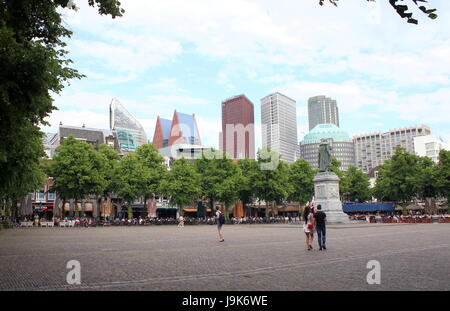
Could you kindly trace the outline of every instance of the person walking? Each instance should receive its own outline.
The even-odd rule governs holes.
[[[179,221],[178,225],[179,229],[180,227],[183,228],[184,226],[184,218],[182,215],[179,217]]]
[[[304,221],[303,229],[304,229],[306,240],[307,249],[308,251],[313,249],[312,245],[313,241],[314,233],[314,216],[311,208],[309,205],[305,207],[303,215]]]
[[[223,213],[220,211],[219,206],[216,206],[216,211],[215,215],[217,226],[218,226],[219,242],[223,242],[224,240],[224,238],[222,232],[222,227],[225,222],[225,218]]]
[[[322,208],[320,204],[317,207],[317,211],[314,216],[315,218],[315,222],[317,234],[318,238],[319,250],[326,250],[326,213],[321,210]]]

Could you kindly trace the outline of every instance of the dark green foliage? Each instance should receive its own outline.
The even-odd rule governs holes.
[[[144,196],[145,200],[148,198],[153,198],[160,190],[160,186],[161,182],[165,175],[167,171],[166,167],[164,163],[164,158],[160,155],[156,149],[153,144],[145,144],[138,147],[136,155],[138,159],[143,166],[144,173],[145,177],[143,181],[142,195]]]
[[[314,194],[314,186],[313,179],[317,172],[317,170],[314,170],[311,166],[305,159],[299,159],[289,166],[289,181],[291,185],[291,190],[292,190],[289,194],[289,200],[302,204],[306,204],[309,200],[310,201]]]
[[[224,203],[228,206],[236,201],[239,197],[239,193],[241,181],[241,174],[239,168],[224,152],[212,150],[211,153],[203,154],[201,158],[195,161],[195,167],[200,176],[200,182],[203,196],[207,197],[210,203],[211,209],[214,209],[214,205],[216,200]]]
[[[106,186],[105,174],[105,157],[98,152],[89,144],[85,142],[76,140],[73,136],[69,136],[64,142],[64,145],[59,146],[56,150],[57,154],[53,158],[47,170],[48,175],[53,177],[54,181],[52,191],[56,191],[61,198],[66,200],[71,199],[79,200],[84,198],[88,195],[102,195]]]
[[[444,196],[448,197],[450,183],[449,181],[450,175],[449,152],[444,150],[440,152],[440,161],[437,166],[429,157],[421,157],[405,152],[402,148],[397,148],[396,152],[392,158],[384,163],[380,168],[374,191],[375,196],[381,200],[389,200],[399,202],[408,202],[413,198],[423,199]]]
[[[370,181],[366,174],[354,166],[350,166],[345,174],[341,180],[340,185],[341,190],[343,198],[348,201],[353,201],[357,200],[360,202],[365,202],[371,198]]]
[[[260,168],[259,177],[255,185],[256,191],[258,198],[263,200],[267,203],[272,203],[272,207],[276,204],[281,204],[293,190],[289,180],[289,165],[279,159],[279,155],[270,150],[260,150],[258,153],[258,163]],[[268,209],[266,209],[266,213],[269,213]],[[271,165],[277,163],[279,165]],[[270,154],[270,157],[265,155]],[[267,169],[261,169],[263,168],[269,168]]]
[[[120,161],[115,170],[115,182],[118,195],[130,206],[137,198],[143,194],[143,189],[145,184],[144,179],[145,181],[146,173],[143,164],[139,159],[136,154],[129,154]]]
[[[251,159],[242,159],[238,161],[238,166],[240,169],[241,178],[240,182],[238,186],[239,190],[239,198],[243,204],[245,210],[247,204],[252,203],[255,197],[256,193],[255,184],[257,180],[259,171],[258,164],[255,160]]]
[[[161,185],[161,189],[162,193],[170,197],[170,204],[174,206],[178,206],[180,209],[193,203],[201,194],[200,181],[200,177],[193,165],[183,158],[173,161],[170,171],[167,174]]]
[[[442,196],[446,197],[448,202],[450,202],[450,151],[445,150],[441,150],[439,154],[439,161],[437,167],[436,180],[436,184],[438,191]]]
[[[42,134],[37,127],[41,124],[45,124],[44,120],[54,109],[52,95],[60,93],[69,80],[83,77],[76,70],[69,67],[72,61],[66,57],[67,53],[64,49],[66,45],[64,41],[72,35],[71,31],[64,27],[61,14],[57,9],[68,5],[69,0],[0,0],[0,136],[2,140],[0,147],[0,169],[2,176],[0,183],[1,198],[17,196],[11,189],[23,189],[27,188],[27,192],[34,190],[36,178],[30,178],[29,174],[36,176],[40,175],[36,165],[42,156],[43,150],[41,139]],[[120,16],[124,12],[119,8],[120,2],[113,0],[88,0],[91,6],[97,6],[100,14],[109,14],[113,17]]]

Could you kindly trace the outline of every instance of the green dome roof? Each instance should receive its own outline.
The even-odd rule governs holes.
[[[346,141],[353,141],[346,132],[333,124],[319,124],[313,128],[307,135],[305,135],[303,140],[300,144],[316,143],[320,143],[320,140],[324,138],[332,138],[334,142],[339,141],[339,142]]]

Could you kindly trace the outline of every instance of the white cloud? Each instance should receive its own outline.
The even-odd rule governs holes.
[[[450,113],[450,106],[448,103],[450,96],[450,88],[442,88],[430,93],[420,94],[415,94],[401,97],[399,101],[396,105],[389,105],[383,108],[387,111],[395,113],[401,118],[409,121],[430,124],[435,124],[439,123],[448,124]]]
[[[199,130],[202,145],[207,146],[214,147],[215,149],[219,149],[219,132],[221,132],[221,120],[218,119],[206,118],[196,115],[196,119]]]
[[[106,16],[99,16],[96,10],[87,7],[86,1],[79,1],[80,12],[66,12],[68,24],[76,33],[69,45],[70,52],[81,60],[84,70],[94,82],[118,85],[135,80],[145,81],[147,93],[138,100],[121,99],[131,113],[150,120],[159,114],[171,117],[174,109],[188,113],[199,112],[204,119],[209,118],[218,122],[216,112],[220,111],[213,95],[189,91],[182,83],[182,75],[191,53],[197,58],[215,62],[216,66],[205,68],[207,79],[199,74],[199,80],[217,84],[228,91],[242,88],[239,83],[250,81],[255,84],[262,96],[270,90],[279,91],[297,100],[299,118],[306,115],[306,102],[309,97],[322,94],[337,99],[340,112],[363,116],[369,106],[375,114],[370,117],[379,121],[380,117],[392,114],[403,120],[433,123],[444,123],[448,114],[448,86],[450,82],[450,39],[448,33],[450,26],[450,1],[432,3],[438,9],[439,19],[432,21],[418,11],[419,25],[408,24],[395,13],[389,4],[382,1],[372,3],[365,1],[342,1],[337,8],[329,4],[321,7],[314,1],[233,0],[208,2],[197,0],[187,2],[182,0],[148,1],[121,0],[126,12],[124,16],[113,20]],[[80,93],[58,100],[56,105],[64,109],[92,109],[93,104],[105,107],[105,114],[114,91],[94,95],[72,87]],[[153,68],[170,63],[180,65],[176,73],[155,73]],[[204,129],[209,141],[217,143],[218,139],[212,124],[205,123]]]
[[[354,81],[347,81],[340,83],[310,82],[303,81],[293,81],[295,82],[290,82],[278,88],[280,92],[296,100],[297,100],[297,111],[301,114],[305,115],[305,110],[301,106],[303,102],[307,102],[308,98],[319,95],[325,95],[337,101],[340,111],[349,112],[358,111],[362,106],[382,104],[382,102],[374,96],[380,95],[369,89],[369,88]]]
[[[86,110],[84,109],[94,110],[98,112],[103,111],[108,112],[108,107],[110,103],[113,96],[109,94],[102,94],[87,92],[70,92],[69,90],[59,95],[55,94],[53,95],[54,103],[60,110],[73,109],[78,109]]]
[[[109,118],[108,114],[104,113],[100,113],[84,109],[80,110],[71,109],[69,110],[59,110],[53,111],[51,115],[47,118],[45,120],[51,124],[48,126],[40,126],[44,132],[57,132],[61,121],[63,125],[78,126],[84,125],[89,128],[109,129]]]

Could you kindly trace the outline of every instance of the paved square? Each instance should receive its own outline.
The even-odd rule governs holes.
[[[450,290],[450,224],[405,224],[401,225],[371,225],[329,226],[328,231],[328,251],[318,252],[316,239],[313,251],[306,251],[303,233],[299,225],[224,225],[225,243],[218,243],[216,226],[187,226],[181,229],[174,226],[85,228],[24,228],[0,231],[0,290],[59,290],[70,289],[93,290]],[[78,260],[81,265],[81,286],[66,284],[67,264],[68,260]],[[366,266],[368,261],[375,259],[381,263],[381,285],[368,285],[366,279],[369,270]]]

